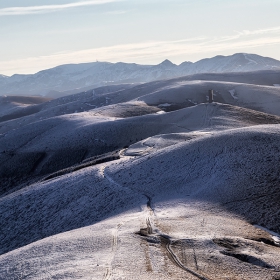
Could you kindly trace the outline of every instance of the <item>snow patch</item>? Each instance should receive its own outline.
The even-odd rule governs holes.
[[[157,105],[160,107],[168,107],[172,105],[173,104],[166,103],[164,103],[162,104]]]
[[[85,103],[86,105],[96,108],[97,106],[89,103]]]
[[[196,105],[199,104],[197,102],[193,101],[190,99],[188,99],[188,101]]]
[[[257,65],[258,63],[254,60],[250,58],[249,58],[247,54],[244,54],[245,59],[249,61],[249,63],[252,63]]]
[[[239,99],[238,98],[236,94],[236,93],[235,89],[231,89],[233,90],[228,90],[228,91],[235,100]]]
[[[263,230],[270,234],[275,243],[280,245],[280,236],[279,234],[268,229],[264,227],[258,225],[254,225],[255,227]]]

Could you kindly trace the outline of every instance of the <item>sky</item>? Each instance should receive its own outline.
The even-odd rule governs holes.
[[[253,53],[274,58],[280,60],[280,0],[129,0],[0,0],[0,74],[9,76],[16,73],[21,74],[30,74],[62,64],[99,61],[120,62],[118,61],[142,64],[157,64],[167,59],[177,64],[187,61],[195,62],[201,59],[218,55],[231,55],[235,53]]]

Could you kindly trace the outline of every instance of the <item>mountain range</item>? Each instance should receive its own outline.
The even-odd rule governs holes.
[[[184,62],[179,65],[174,64],[170,61],[166,60],[157,65],[141,65],[133,63],[122,63],[98,62],[62,65],[33,74],[24,75],[18,74],[12,75],[11,77],[0,75],[0,95],[28,95],[26,96],[39,95],[54,98],[80,92],[97,87],[106,85],[130,83],[143,83],[158,80],[173,78],[201,73],[246,72],[264,70],[280,70],[280,61],[268,57],[264,57],[254,54],[238,53],[230,56],[217,56],[200,60],[194,63],[190,62]]]

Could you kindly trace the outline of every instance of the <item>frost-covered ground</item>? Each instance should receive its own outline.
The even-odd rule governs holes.
[[[0,215],[0,279],[275,279],[280,279],[280,181],[280,136],[279,98],[279,89],[275,87],[251,85],[232,82],[210,82],[174,80],[145,84],[130,88],[122,88],[110,93],[104,91],[83,93],[63,99],[58,99],[41,104],[38,111],[0,122],[0,176],[1,180]],[[204,104],[208,87],[216,86],[217,97],[224,98],[222,103]],[[92,105],[78,112],[83,102]],[[260,106],[260,111],[248,109]]]

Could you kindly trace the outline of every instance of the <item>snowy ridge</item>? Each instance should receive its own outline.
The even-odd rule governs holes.
[[[168,79],[198,73],[213,73],[254,71],[265,70],[280,70],[280,61],[252,54],[235,54],[231,56],[218,56],[207,59],[203,59],[195,63],[185,62],[179,65],[172,64],[168,59],[157,65],[140,65],[133,63],[120,63],[99,62],[76,64],[61,65],[51,69],[41,71],[33,75],[14,75],[10,77],[0,78],[0,95],[47,95],[55,97],[55,94],[59,95],[59,92],[70,91],[74,89],[84,89],[90,87],[96,87],[109,84],[128,83],[140,83],[163,79]]]

